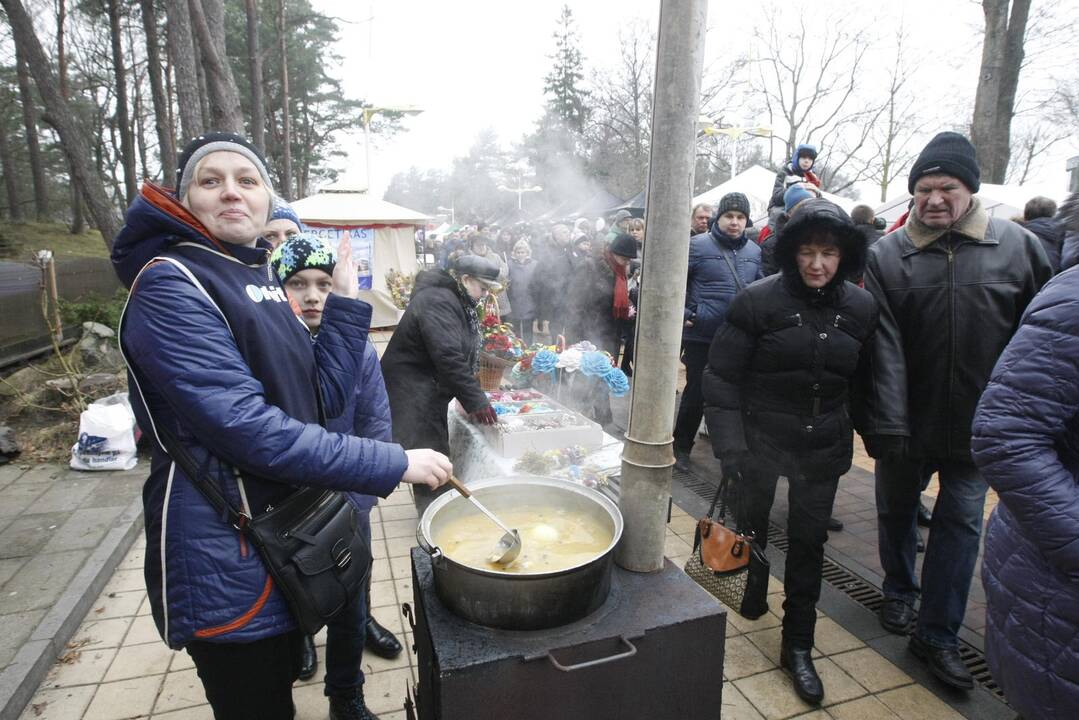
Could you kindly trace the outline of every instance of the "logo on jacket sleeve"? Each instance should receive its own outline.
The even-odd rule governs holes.
[[[257,286],[249,283],[245,288],[247,296],[255,303],[259,303],[264,300],[278,302],[288,302],[288,299],[283,289],[280,287]]]

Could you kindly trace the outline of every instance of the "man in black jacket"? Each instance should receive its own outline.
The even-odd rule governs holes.
[[[930,141],[912,167],[908,184],[915,203],[905,225],[876,242],[870,249],[864,284],[880,304],[880,318],[857,422],[870,455],[876,459],[876,485],[880,558],[885,574],[880,622],[889,631],[906,635],[920,593],[921,605],[909,648],[945,683],[964,690],[973,687],[973,680],[957,652],[957,634],[963,618],[978,551],[987,486],[972,462],[969,437],[975,408],[997,358],[1013,334],[1029,301],[1053,274],[1044,251],[1035,237],[1011,221],[989,217],[976,196],[980,175],[973,146],[961,135],[944,131]],[[916,517],[924,468],[939,472],[940,485],[919,587],[915,573]]]

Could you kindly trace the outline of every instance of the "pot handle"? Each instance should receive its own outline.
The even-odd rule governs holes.
[[[422,531],[422,527],[418,525],[416,531],[416,537],[418,546],[426,552],[431,557],[432,563],[437,562],[443,556],[441,549],[436,546],[432,546],[425,537]]]
[[[635,639],[640,639],[644,634],[640,634],[628,637],[624,635],[619,636],[620,642],[626,646],[628,650],[608,656],[569,665],[564,665],[558,662],[551,651],[544,654],[524,658],[526,661],[546,657],[557,670],[564,672],[571,672],[601,665],[632,657],[637,654],[637,648],[630,640]]]

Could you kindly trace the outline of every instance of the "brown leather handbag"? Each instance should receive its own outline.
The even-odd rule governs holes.
[[[685,567],[685,572],[706,590],[734,611],[750,619],[755,619],[767,612],[766,599],[769,569],[769,563],[760,546],[754,542],[753,533],[744,534],[725,525],[729,497],[732,490],[727,476],[720,483],[706,517],[699,519],[695,534],[693,551]],[[719,507],[718,519],[712,519],[718,503]],[[737,482],[741,482],[741,477],[737,475]]]

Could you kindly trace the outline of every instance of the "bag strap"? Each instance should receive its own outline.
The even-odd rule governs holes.
[[[719,506],[719,516],[714,519],[722,524],[726,516],[727,504],[727,497],[729,489],[729,477],[725,476],[721,480],[712,499],[706,518],[713,519],[717,503]]]
[[[156,429],[167,453],[181,468],[195,487],[205,496],[207,500],[220,516],[239,530],[243,531],[252,517],[248,514],[237,510],[229,503],[215,483],[208,478],[204,467],[200,467],[187,449],[164,424],[159,424]]]
[[[721,250],[720,255],[727,265],[731,273],[737,287],[740,291],[746,287],[736,268],[729,257]],[[732,250],[732,254],[737,255]]]

